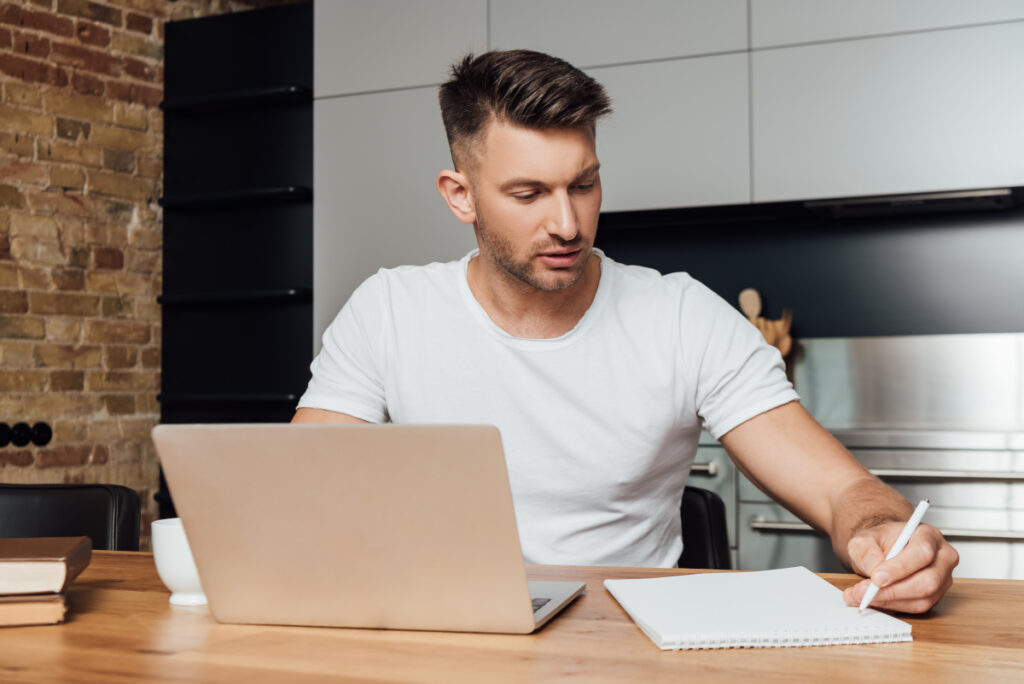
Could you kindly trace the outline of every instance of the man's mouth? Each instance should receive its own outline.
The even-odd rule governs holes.
[[[571,266],[575,263],[582,253],[581,249],[577,248],[570,250],[560,250],[542,253],[539,256],[542,262],[551,267],[560,268]]]

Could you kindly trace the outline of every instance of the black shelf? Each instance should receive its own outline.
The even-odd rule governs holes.
[[[295,404],[298,400],[298,395],[283,393],[279,394],[269,393],[162,393],[157,395],[157,400],[162,404],[202,403],[207,404]]]
[[[291,288],[287,289],[246,291],[229,291],[173,294],[163,294],[157,298],[157,302],[165,306],[172,305],[216,305],[249,304],[294,303],[303,303],[312,301],[312,290],[308,288]]]
[[[304,202],[312,199],[312,189],[304,186],[283,186],[275,187],[234,190],[165,197],[159,200],[160,205],[166,209],[180,209],[185,210],[214,208],[265,203]]]
[[[255,89],[219,93],[208,95],[172,98],[162,102],[159,107],[165,112],[210,112],[269,105],[301,103],[312,99],[312,89],[302,85],[291,85],[287,86]]]
[[[164,293],[156,300],[162,305],[160,422],[165,423],[249,423],[288,422],[308,381],[312,347],[313,83],[313,3],[305,2],[166,23],[164,115],[163,242]],[[161,518],[175,516],[173,502],[161,476],[159,501]]]

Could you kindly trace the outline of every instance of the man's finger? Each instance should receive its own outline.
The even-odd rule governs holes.
[[[891,559],[879,563],[869,572],[871,580],[878,586],[883,589],[888,586],[910,576],[934,563],[939,549],[943,542],[941,535],[935,528],[929,525],[921,525],[913,534],[905,548]]]
[[[872,602],[872,607],[910,613],[926,612],[938,601],[952,585],[952,570],[958,563],[959,558],[957,552],[949,544],[943,544],[936,557],[934,564],[880,590]],[[843,599],[850,606],[858,606],[870,584],[870,580],[862,580],[844,591]]]
[[[843,597],[847,605],[858,606],[871,581],[869,580],[861,580],[861,581],[845,589],[843,593]]]
[[[885,555],[881,545],[874,535],[868,534],[859,534],[851,538],[848,544],[847,551],[855,571],[866,576],[870,574],[874,568],[884,561]]]
[[[946,587],[941,587],[936,591],[925,594],[918,593],[917,589],[912,588],[912,582],[908,579],[880,591],[871,602],[872,608],[911,613],[918,613],[925,612],[939,600],[945,591]],[[847,589],[843,596],[845,604],[858,607],[869,585],[869,581],[865,580]]]
[[[927,611],[939,601],[952,584],[952,577],[942,577],[940,573],[934,570],[929,570],[918,574],[931,576],[918,579],[917,575],[905,581],[892,585],[888,588],[881,591],[872,602],[871,607],[908,613],[922,613]],[[936,587],[935,591],[926,594],[927,588]]]

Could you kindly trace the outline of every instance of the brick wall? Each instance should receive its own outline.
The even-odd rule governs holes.
[[[282,3],[277,1],[129,0],[0,0],[0,407],[0,422],[50,423],[54,438],[47,447],[0,447],[0,483],[101,482],[133,486],[143,499],[144,532],[157,511],[153,500],[158,470],[148,432],[159,418],[160,356],[160,315],[162,220],[157,200],[161,194],[163,41],[164,22]]]

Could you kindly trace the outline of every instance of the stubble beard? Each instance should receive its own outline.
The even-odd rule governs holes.
[[[477,209],[477,224],[481,240],[490,257],[507,275],[539,291],[554,292],[568,289],[577,283],[583,275],[591,253],[591,245],[580,240],[574,244],[583,252],[582,258],[569,270],[555,272],[565,276],[544,280],[532,258],[544,249],[534,250],[526,260],[520,261],[516,259],[514,246],[508,238],[490,233],[487,229],[482,215]],[[561,248],[575,243],[560,241],[552,248]]]

